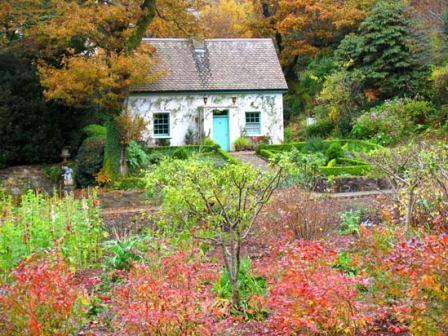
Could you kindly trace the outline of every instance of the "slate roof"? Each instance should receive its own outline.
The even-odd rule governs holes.
[[[158,67],[166,71],[166,75],[155,82],[135,89],[138,92],[170,92],[193,91],[234,91],[265,90],[287,90],[287,86],[272,39],[209,39],[200,44],[189,39],[161,39],[145,38],[143,43],[148,43],[155,47],[158,60]]]

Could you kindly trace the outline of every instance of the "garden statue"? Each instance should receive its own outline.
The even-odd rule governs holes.
[[[74,194],[73,193],[74,187],[73,173],[73,169],[67,166],[63,166],[61,167],[63,174],[62,173],[63,181],[63,192],[65,196]]]
[[[63,177],[64,185],[65,186],[73,186],[73,169],[67,166],[62,166],[61,168],[63,172],[62,177]]]

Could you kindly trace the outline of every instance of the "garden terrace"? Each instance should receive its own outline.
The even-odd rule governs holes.
[[[383,148],[381,146],[367,141],[359,140],[325,140],[321,141],[315,140],[307,142],[301,142],[279,145],[261,145],[256,148],[256,153],[266,159],[273,159],[277,154],[284,153],[288,153],[296,150],[305,155],[312,155],[318,153],[327,157],[325,164],[318,167],[318,173],[323,176],[327,177],[334,176],[364,176],[371,172],[372,168],[369,164],[363,161],[356,159],[360,153],[366,153]],[[340,149],[340,154],[331,154],[332,148]]]
[[[171,157],[179,159],[185,159],[195,154],[199,154],[201,156],[214,159],[216,160],[220,160],[232,163],[237,163],[239,162],[217,145],[186,145],[184,146],[170,146],[148,147],[144,148],[145,152],[148,154],[150,162],[155,163],[159,160],[164,157]]]

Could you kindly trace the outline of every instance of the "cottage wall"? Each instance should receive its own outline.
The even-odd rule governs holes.
[[[240,137],[245,126],[245,112],[260,112],[261,120],[261,135],[270,137],[273,144],[280,144],[283,140],[283,98],[281,93],[254,93],[232,94],[147,94],[132,94],[128,100],[128,109],[131,113],[143,116],[148,122],[148,128],[144,135],[146,141],[150,144],[156,144],[156,140],[153,135],[153,126],[152,117],[154,113],[170,112],[170,134],[169,139],[172,146],[184,145],[186,136],[189,128],[197,135],[202,134],[212,137],[213,133],[213,109],[229,109],[230,139],[231,150],[235,140]],[[204,97],[207,97],[207,104],[204,103]],[[235,104],[233,101],[236,96]]]

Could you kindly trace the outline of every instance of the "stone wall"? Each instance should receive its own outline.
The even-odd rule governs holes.
[[[377,191],[390,189],[389,185],[385,179],[375,179],[364,177],[339,177],[331,181],[324,179],[319,182],[315,191],[320,192],[343,193],[356,192]]]
[[[41,192],[52,193],[54,189],[59,187],[52,183],[45,173],[43,167],[38,165],[29,165],[27,166],[16,166],[0,170],[0,187],[6,190],[6,192],[16,197],[18,197],[27,190],[32,189]]]

